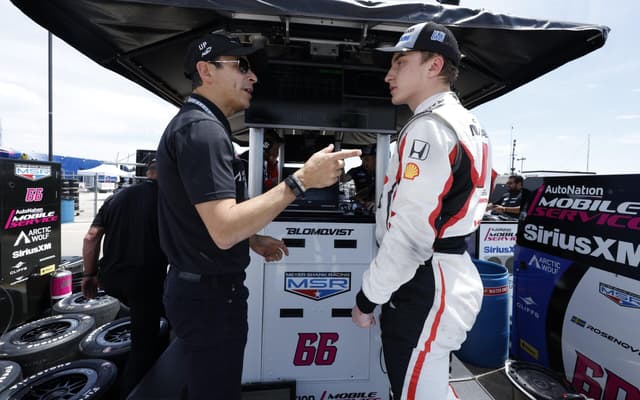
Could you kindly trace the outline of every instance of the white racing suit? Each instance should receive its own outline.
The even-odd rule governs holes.
[[[401,131],[384,180],[384,185],[376,216],[376,235],[380,250],[363,277],[362,289],[356,300],[361,311],[371,313],[377,304],[382,304],[381,325],[384,354],[394,399],[423,400],[442,400],[456,397],[448,383],[450,352],[458,349],[464,341],[480,309],[483,293],[480,276],[466,251],[465,238],[477,228],[485,211],[491,187],[491,157],[488,138],[473,115],[460,104],[454,93],[446,92],[430,97],[417,107],[415,115]]]

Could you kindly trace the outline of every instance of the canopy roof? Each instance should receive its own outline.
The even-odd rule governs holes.
[[[371,50],[383,44],[395,43],[403,30],[411,24],[431,20],[448,26],[457,37],[464,56],[456,89],[466,107],[474,107],[506,93],[564,64],[599,48],[605,43],[609,29],[605,26],[530,19],[434,3],[351,0],[144,0],[50,0],[39,2],[28,0],[11,0],[15,5],[36,22],[98,63],[135,82],[177,106],[191,90],[190,82],[183,77],[183,58],[187,43],[200,34],[210,31],[222,31],[236,35],[245,41],[259,42],[265,45],[267,57],[310,60],[322,58],[322,46],[336,46],[340,53],[329,62],[362,65],[375,65],[375,55]]]

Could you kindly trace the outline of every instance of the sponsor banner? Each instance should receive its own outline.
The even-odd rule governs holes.
[[[621,175],[617,176],[581,176],[566,178],[546,178],[543,183],[535,192],[518,238],[518,244],[534,249],[538,249],[552,254],[634,278],[640,280],[640,175]]]
[[[332,400],[336,399],[345,400],[382,400],[382,395],[375,391],[362,392],[358,392],[336,391],[324,390],[320,396],[320,400]]]
[[[299,390],[296,396],[296,400],[387,400],[387,395],[370,387],[358,387],[364,385],[343,385],[332,385],[336,387],[330,389],[327,387],[323,388],[321,387],[315,390],[311,394],[308,389],[306,390]],[[351,390],[346,390],[350,387]],[[306,386],[303,383],[302,386]]]
[[[547,345],[546,333],[548,328],[546,323],[552,295],[560,278],[573,265],[572,261],[541,252],[518,246],[516,251],[513,288],[512,311],[512,350],[515,359],[548,364],[548,359],[546,351]]]
[[[23,281],[33,274],[39,272],[40,268],[53,264],[58,265],[60,256],[60,164],[32,161],[0,160],[0,175],[7,184],[0,195],[0,277],[2,284],[15,284]]]
[[[579,392],[596,400],[640,399],[640,375],[637,368],[640,362],[640,342],[637,323],[640,319],[640,174],[614,176],[581,176],[545,178],[542,185],[535,191],[518,232],[514,270],[513,317],[511,350],[514,358],[538,363],[564,374]]]
[[[284,279],[284,291],[314,300],[318,301],[344,293],[349,292],[351,288],[351,272],[285,272]]]
[[[575,288],[569,301],[562,324],[562,342],[566,345],[551,347],[550,351],[561,350],[564,372],[567,377],[575,386],[584,388],[583,393],[597,400],[610,400],[640,398],[640,375],[637,367],[640,362],[640,338],[638,334],[639,324],[634,322],[640,321],[640,282],[635,280],[595,268],[589,268]]]
[[[308,227],[286,227],[285,229],[287,235],[308,235],[331,236],[349,236],[353,234],[354,230],[353,228],[340,228]]]
[[[11,209],[4,225],[5,230],[41,225],[55,222],[59,219],[56,211],[43,208]]]
[[[517,222],[509,223],[496,223],[483,221],[480,225],[477,232],[478,244],[478,250],[476,258],[504,265],[511,269],[513,262],[518,227]]]

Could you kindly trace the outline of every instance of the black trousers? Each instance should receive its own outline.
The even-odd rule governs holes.
[[[121,375],[122,381],[120,396],[124,400],[155,362],[168,343],[168,338],[159,338],[160,317],[165,315],[162,300],[163,287],[166,274],[166,266],[147,267],[108,269],[104,271],[100,271],[99,278],[100,285],[108,295],[115,297],[130,308],[131,328],[131,349],[124,370]]]
[[[241,400],[241,382],[243,361],[248,329],[247,316],[247,306],[248,290],[244,285],[244,274],[226,276],[215,276],[200,282],[184,280],[178,276],[178,269],[171,267],[165,285],[164,302],[168,318],[176,335],[184,341],[186,366],[175,366],[186,368],[188,400]]]

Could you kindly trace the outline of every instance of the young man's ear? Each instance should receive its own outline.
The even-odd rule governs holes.
[[[436,54],[430,59],[431,63],[429,67],[429,75],[432,76],[438,76],[442,70],[444,66],[445,62],[444,57],[438,54]]]

